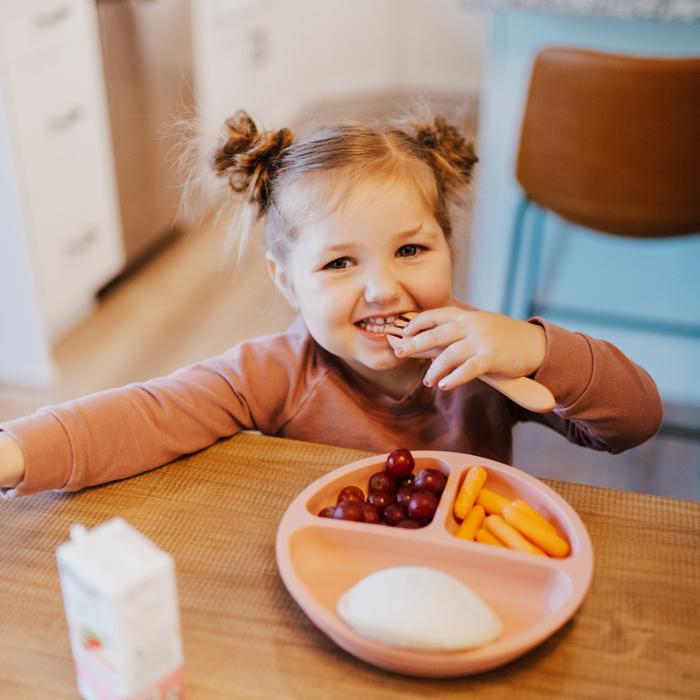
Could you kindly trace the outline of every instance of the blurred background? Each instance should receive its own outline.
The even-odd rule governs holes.
[[[195,135],[205,157],[227,116],[243,106],[266,128],[293,127],[311,121],[396,115],[425,104],[444,113],[478,141],[479,165],[472,206],[459,217],[456,240],[456,294],[485,308],[499,310],[517,185],[512,172],[531,57],[543,43],[562,42],[660,54],[697,54],[700,38],[698,16],[681,16],[688,3],[628,3],[627,12],[591,10],[585,0],[573,3],[574,13],[559,12],[556,2],[474,2],[451,0],[138,0],[4,0],[0,5],[0,299],[0,420],[26,414],[44,404],[159,375],[219,353],[244,338],[285,329],[293,316],[268,279],[257,241],[237,266],[222,255],[223,234],[203,207],[182,201],[182,138]],[[696,378],[700,341],[693,338],[673,345],[665,338],[583,329],[612,339],[656,377],[675,429],[617,457],[585,451],[538,427],[517,427],[515,465],[541,476],[695,499],[700,498],[700,383]],[[695,238],[662,259],[655,249],[634,264],[648,276],[663,268],[665,294],[655,294],[657,307],[700,319],[700,288],[695,280],[700,248]],[[608,307],[623,285],[592,283],[573,266],[558,293]],[[628,259],[624,249],[574,253],[600,260]],[[646,306],[632,285],[627,304]]]

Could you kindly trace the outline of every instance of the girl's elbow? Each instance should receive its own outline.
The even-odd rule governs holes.
[[[654,400],[648,401],[643,410],[633,417],[631,423],[631,429],[624,432],[625,436],[622,440],[616,441],[609,451],[614,454],[616,454],[641,445],[655,436],[661,428],[664,418],[662,402],[658,394]]]

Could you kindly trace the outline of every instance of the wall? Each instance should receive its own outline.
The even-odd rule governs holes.
[[[306,104],[370,94],[430,91],[472,94],[479,91],[485,17],[479,12],[462,10],[454,0],[325,0],[271,0],[255,2],[251,0],[201,0],[193,4],[196,86],[206,133],[216,133],[225,116],[245,106],[270,127],[286,125],[303,113]]]

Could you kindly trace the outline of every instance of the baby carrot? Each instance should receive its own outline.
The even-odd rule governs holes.
[[[519,509],[531,516],[543,525],[551,529],[555,534],[559,534],[554,525],[547,520],[541,513],[524,501],[517,499],[512,502]]]
[[[546,556],[544,552],[538,547],[527,540],[516,530],[510,525],[499,515],[490,515],[484,520],[489,531],[493,534],[508,547],[514,550]]]
[[[480,543],[492,545],[501,547],[505,547],[503,543],[487,530],[482,527],[476,532],[475,536],[475,540]]]
[[[488,474],[483,466],[473,466],[468,471],[456,498],[454,506],[454,514],[458,519],[463,520],[471,509],[476,499],[478,493],[484,485]]]
[[[485,512],[483,507],[479,505],[474,505],[467,516],[461,524],[457,533],[457,537],[467,540],[473,540],[477,531],[481,526],[485,516]]]
[[[505,497],[486,488],[482,488],[477,496],[476,503],[482,506],[488,514],[502,514],[503,509],[512,502]]]
[[[514,528],[549,555],[555,557],[565,557],[569,552],[569,544],[550,528],[545,526],[538,520],[517,506],[512,504],[504,509],[504,517],[507,523]]]

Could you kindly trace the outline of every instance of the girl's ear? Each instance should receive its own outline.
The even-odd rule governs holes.
[[[267,269],[270,276],[278,289],[286,299],[292,308],[298,309],[292,283],[284,267],[268,252],[265,256],[266,258]]]

